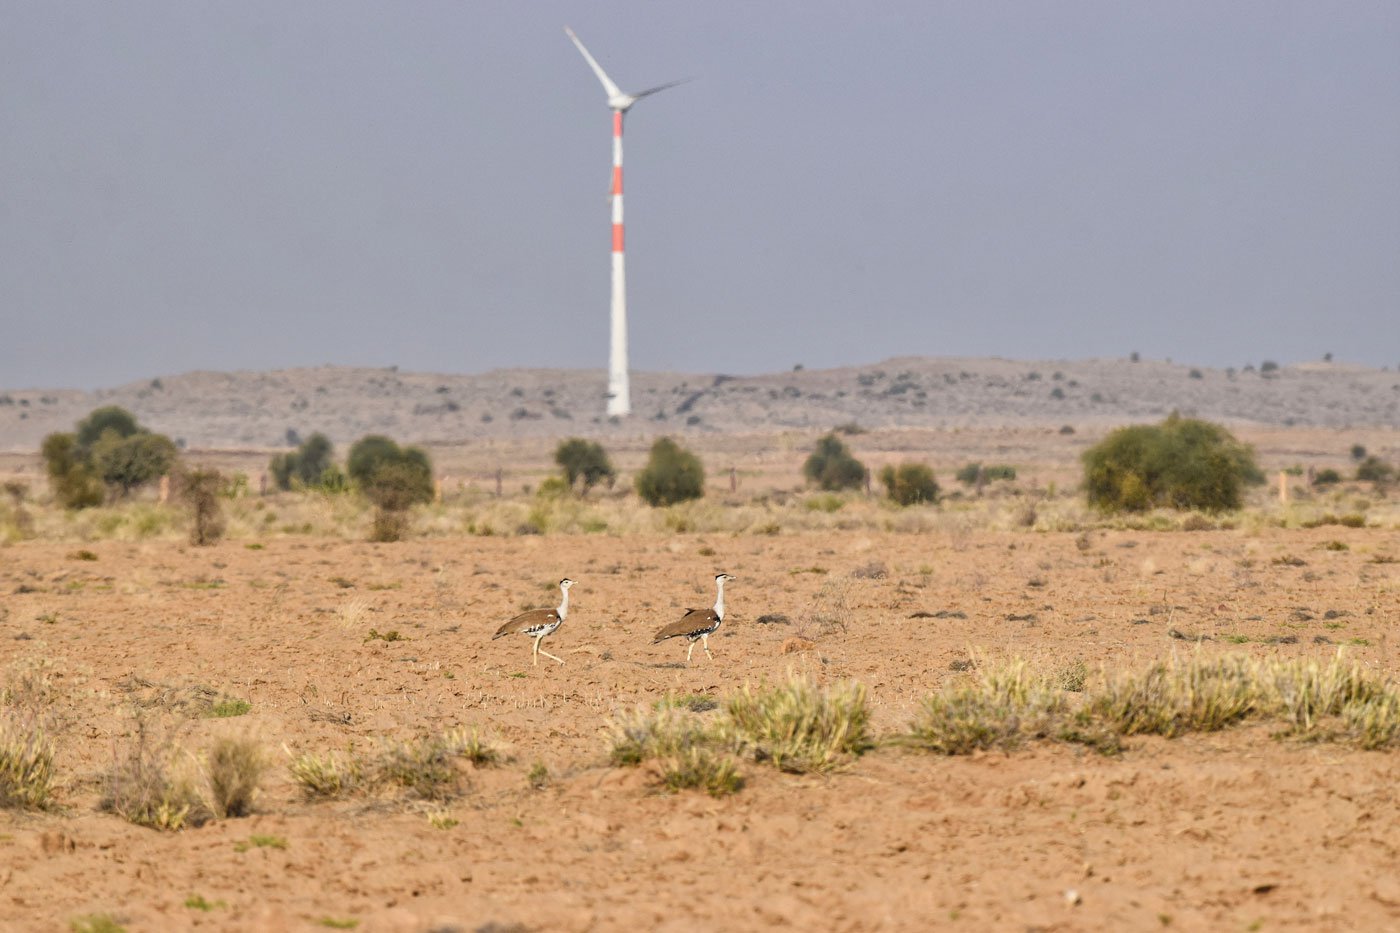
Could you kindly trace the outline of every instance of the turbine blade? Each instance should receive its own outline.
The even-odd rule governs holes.
[[[565,32],[576,46],[594,72],[610,98],[622,96],[622,91],[610,78],[589,52],[571,28],[565,26]]]
[[[649,95],[689,82],[692,78],[687,78],[674,81],[638,92],[631,96],[635,99],[640,99]]]

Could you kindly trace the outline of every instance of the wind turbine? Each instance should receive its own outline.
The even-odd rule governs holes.
[[[675,81],[631,94],[625,93],[610,78],[571,29],[566,26],[565,30],[599,80],[608,96],[608,105],[613,111],[613,167],[610,193],[612,216],[611,321],[607,416],[626,416],[631,413],[628,362],[623,210],[622,153],[623,116],[638,100],[684,82]]]

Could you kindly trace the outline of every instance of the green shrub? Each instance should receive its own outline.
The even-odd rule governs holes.
[[[833,431],[819,439],[813,452],[804,463],[803,473],[807,480],[828,491],[861,488],[869,476],[867,468],[853,456],[849,448]]]
[[[1358,444],[1354,444],[1350,450],[1351,459],[1358,462],[1365,460],[1368,456],[1367,449],[1364,445]]]
[[[60,504],[67,509],[79,509],[99,505],[103,501],[104,493],[101,481],[92,468],[79,458],[75,435],[70,433],[53,433],[44,438],[41,449],[53,494]]]
[[[322,433],[315,433],[298,447],[296,451],[275,456],[269,464],[269,470],[277,487],[283,490],[290,490],[296,482],[305,488],[322,485],[328,471],[334,470],[332,442]]]
[[[939,488],[932,470],[927,464],[907,462],[898,466],[886,465],[881,472],[880,478],[888,496],[891,500],[902,506],[936,502],[939,494]]]
[[[563,469],[569,486],[573,487],[581,481],[585,492],[598,483],[605,481],[611,486],[616,476],[616,472],[605,451],[600,444],[579,438],[569,438],[559,444],[554,455],[555,462]]]
[[[1331,468],[1326,468],[1317,472],[1312,481],[1314,486],[1334,485],[1340,483],[1342,480],[1341,474],[1336,470]]]
[[[988,482],[1000,480],[1015,481],[1017,474],[1016,467],[1008,465],[985,465],[975,462],[970,463],[959,469],[955,475],[956,480],[965,485],[974,485],[980,482]]]
[[[1245,484],[1263,482],[1251,448],[1238,442],[1225,428],[1214,424],[1173,414],[1158,425],[1137,425],[1118,429],[1084,453],[1085,482],[1089,503],[1105,511],[1143,511],[1157,506],[1215,513],[1240,507]]]
[[[368,482],[371,476],[380,465],[387,462],[398,462],[402,456],[402,451],[398,444],[391,439],[382,435],[367,435],[352,445],[348,453],[346,463],[346,472],[355,483],[362,486]]]
[[[1379,483],[1387,483],[1394,479],[1396,471],[1394,467],[1375,456],[1367,456],[1357,465],[1356,476],[1357,480]]]
[[[636,478],[636,490],[643,500],[656,508],[702,497],[704,493],[704,470],[700,459],[668,437],[661,437],[653,444],[647,464]]]

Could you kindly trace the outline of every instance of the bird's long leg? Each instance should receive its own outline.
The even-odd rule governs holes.
[[[690,663],[695,641],[691,639],[687,654],[687,663]]]
[[[546,657],[554,660],[561,665],[565,664],[564,663],[563,659],[555,656],[540,648],[538,653]]]
[[[540,643],[543,636],[537,636],[534,642],[532,650],[532,662],[534,666],[538,666],[538,656],[540,649]]]
[[[713,656],[708,648],[708,634],[702,636],[702,645],[707,657],[711,660],[713,660]]]

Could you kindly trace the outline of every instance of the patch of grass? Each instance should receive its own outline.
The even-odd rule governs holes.
[[[0,808],[44,809],[53,802],[55,776],[53,767],[54,745],[37,715],[16,715],[7,711],[0,714]]]
[[[70,921],[70,930],[74,933],[125,933],[126,927],[110,914],[89,914]]]
[[[391,630],[385,633],[381,633],[372,628],[365,639],[366,643],[373,640],[379,640],[389,643],[411,640],[406,637],[401,635],[397,630]]]
[[[222,900],[212,902],[200,895],[191,895],[183,902],[186,908],[208,912],[218,909],[227,907],[227,903]]]
[[[1258,683],[1249,659],[1242,657],[1226,657],[1212,660],[1194,660],[1185,664],[1154,664],[1142,673],[1131,672],[1111,678],[1089,704],[1091,715],[1120,735],[1153,734],[1171,737],[1190,732],[1217,731],[1242,720],[1255,711],[1260,701]]]
[[[207,716],[211,718],[230,718],[245,715],[251,710],[251,705],[247,700],[233,697],[223,697],[208,707]]]
[[[1013,747],[1028,738],[1041,738],[1052,734],[1055,722],[1065,712],[1065,701],[1046,678],[1035,675],[1024,661],[1015,661],[1003,666],[989,669],[976,684],[951,686],[926,698],[905,739],[907,743],[926,750],[946,755],[966,754],[983,749]]]
[[[83,561],[95,561],[99,560],[99,556],[93,551],[85,549],[82,549],[72,552],[68,555],[69,559]]]
[[[344,758],[333,755],[320,756],[312,754],[305,754],[294,758],[289,767],[293,778],[308,799],[333,799],[347,796],[361,789],[365,776],[365,765],[361,758],[352,753]]]
[[[541,790],[548,785],[550,777],[547,767],[541,762],[536,761],[531,767],[526,777],[528,783],[533,790]]]
[[[459,825],[460,821],[451,815],[448,810],[428,810],[426,816],[430,825],[437,829],[444,830],[449,830]]]
[[[701,789],[712,797],[720,797],[735,793],[743,787],[743,779],[733,758],[705,745],[692,745],[662,762],[661,785],[673,792],[685,789]]]
[[[698,713],[705,712],[715,709],[719,706],[719,701],[706,694],[693,693],[689,694],[679,695],[668,694],[653,705],[658,709],[668,707],[687,710]]]
[[[674,706],[661,705],[650,711],[642,710],[615,718],[611,727],[611,760],[614,765],[635,766],[654,761],[658,785],[671,792],[687,789],[698,789],[717,797],[736,792],[743,784],[735,761],[727,750],[728,743],[718,730],[705,728],[695,717]]]
[[[264,848],[278,850],[285,850],[289,847],[287,840],[283,837],[267,834],[252,834],[247,839],[234,844],[235,851],[241,853],[254,848]]]
[[[728,721],[736,745],[759,760],[770,761],[781,770],[798,773],[831,770],[849,756],[857,756],[874,746],[870,731],[865,687],[853,681],[823,689],[807,678],[793,675],[785,683],[755,690],[747,685],[726,698],[725,705]]]
[[[423,736],[412,741],[387,744],[376,765],[377,780],[401,787],[424,799],[437,800],[455,796],[460,787],[462,776],[457,766],[457,761],[466,761],[478,766],[494,763],[500,754],[481,738],[475,730],[457,729],[440,734]]]
[[[897,741],[943,754],[958,754],[986,748],[1009,748],[1029,739],[1046,738],[1089,745],[1106,754],[1121,750],[1120,736],[1150,734],[1173,737],[1192,732],[1216,731],[1250,719],[1282,721],[1285,727],[1281,734],[1312,740],[1349,742],[1367,750],[1400,746],[1400,685],[1343,658],[1340,653],[1329,662],[1276,659],[1258,661],[1241,655],[1164,662],[1106,677],[1073,709],[1057,691],[1045,689],[1051,681],[1032,674],[1017,660],[985,676],[980,684],[953,686],[927,698],[908,733]]]
[[[321,926],[337,929],[354,929],[359,925],[360,920],[352,918],[340,918],[324,917],[317,922]]]

